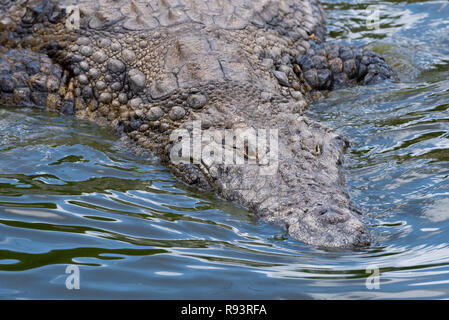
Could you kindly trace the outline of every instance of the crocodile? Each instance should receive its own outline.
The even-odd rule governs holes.
[[[174,175],[185,183],[246,208],[262,221],[280,224],[291,238],[312,246],[329,249],[351,249],[369,246],[371,242],[370,232],[364,222],[363,213],[351,200],[346,189],[342,166],[349,141],[332,129],[318,122],[304,112],[321,92],[350,85],[374,83],[395,77],[394,72],[380,55],[368,50],[355,48],[325,41],[326,30],[324,10],[318,0],[0,0],[0,104],[7,106],[34,107],[90,120],[102,126],[109,126],[119,135],[126,138],[134,151],[157,157]]]

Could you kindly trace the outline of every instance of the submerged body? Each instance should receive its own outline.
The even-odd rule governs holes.
[[[138,148],[152,152],[177,176],[185,182],[203,189],[213,190],[220,196],[250,209],[262,220],[286,224],[289,236],[312,245],[330,248],[357,247],[370,245],[369,232],[360,219],[360,213],[351,202],[345,190],[341,167],[346,141],[330,129],[303,115],[313,90],[325,90],[351,83],[370,83],[391,77],[392,73],[383,60],[374,53],[324,43],[325,26],[322,9],[316,1],[302,0],[263,1],[241,0],[153,0],[149,1],[125,0],[72,1],[29,0],[0,4],[0,104],[46,108],[111,126],[131,139]],[[180,162],[177,156],[187,135],[193,137],[192,152]],[[243,149],[223,140],[229,130],[234,140],[243,142]],[[264,146],[258,144],[261,137],[269,136],[269,132],[277,133]],[[219,148],[223,154],[232,153],[231,161],[219,161]],[[256,132],[256,147],[250,142],[252,132]],[[195,131],[208,138],[195,140]],[[211,144],[215,152],[211,157]]]

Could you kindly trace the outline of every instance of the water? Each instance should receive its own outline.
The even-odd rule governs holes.
[[[352,143],[345,167],[348,188],[355,202],[367,212],[365,219],[373,235],[374,245],[361,251],[331,252],[319,250],[291,240],[280,227],[257,222],[251,213],[218,199],[213,194],[201,193],[182,185],[165,169],[158,164],[132,155],[110,132],[89,123],[31,110],[0,108],[0,298],[80,298],[207,299],[252,298],[257,299],[340,298],[351,299],[406,298],[449,298],[449,135],[449,7],[447,1],[326,1],[330,38],[350,44],[368,46],[385,55],[401,76],[401,82],[351,88],[330,93],[326,99],[311,107],[309,113],[348,136]],[[367,29],[365,23],[368,4],[380,5],[380,31]],[[67,265],[78,265],[80,272],[80,290],[66,290]],[[366,282],[373,273],[376,267],[380,271],[379,289],[367,289]]]

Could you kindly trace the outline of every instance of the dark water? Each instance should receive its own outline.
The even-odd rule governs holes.
[[[132,156],[109,131],[85,122],[29,110],[0,108],[0,298],[190,298],[268,298],[272,299],[325,298],[449,298],[449,63],[449,6],[447,1],[326,1],[330,37],[347,44],[368,46],[384,54],[400,73],[402,82],[346,89],[331,93],[326,99],[311,108],[310,114],[350,137],[352,148],[347,156],[346,171],[348,187],[353,198],[367,213],[366,218],[375,242],[370,248],[355,252],[328,252],[315,249],[289,239],[279,227],[256,222],[251,213],[218,199],[212,194],[200,193],[182,186],[167,170],[155,163]],[[380,31],[366,29],[366,6],[380,3]],[[78,265],[80,272],[80,290],[67,290],[67,265]],[[369,289],[366,285],[370,269],[379,270],[379,289]]]

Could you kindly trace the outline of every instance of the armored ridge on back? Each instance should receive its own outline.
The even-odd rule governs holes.
[[[298,240],[315,246],[329,248],[352,248],[370,245],[369,232],[360,219],[360,213],[351,202],[345,189],[341,166],[347,141],[330,129],[303,115],[313,90],[326,90],[352,83],[371,83],[392,77],[393,73],[382,58],[372,52],[324,43],[325,29],[322,7],[314,0],[18,0],[0,0],[0,103],[6,105],[46,108],[111,126],[134,141],[135,145],[152,152],[181,180],[202,189],[213,190],[220,196],[248,208],[265,221],[285,224],[289,235]],[[193,154],[188,153],[187,161],[176,161],[184,139],[177,139],[179,132],[194,137],[199,131],[203,137],[193,141]],[[225,142],[224,136],[233,131],[233,143]],[[237,141],[243,142],[245,148],[237,148]],[[217,161],[225,159],[228,153],[233,161]],[[271,136],[265,144],[260,141]]]

